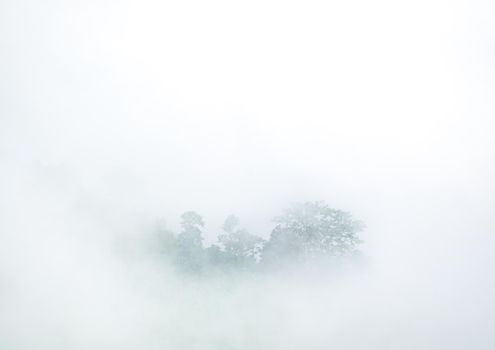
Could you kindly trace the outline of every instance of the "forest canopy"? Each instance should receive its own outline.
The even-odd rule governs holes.
[[[264,239],[249,232],[241,226],[239,218],[234,215],[228,216],[225,221],[215,243],[205,248],[202,235],[205,224],[202,216],[192,210],[181,214],[181,230],[176,234],[162,225],[156,228],[153,248],[179,271],[190,273],[201,273],[207,271],[244,271],[261,269],[269,267],[281,267],[295,262],[304,263],[324,258],[354,257],[358,252],[357,246],[362,242],[357,234],[364,229],[364,224],[347,212],[331,208],[323,201],[296,203],[272,220],[275,225],[268,239]]]

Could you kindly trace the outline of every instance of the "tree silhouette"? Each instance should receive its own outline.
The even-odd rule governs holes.
[[[245,268],[251,266],[259,261],[263,246],[264,240],[254,235],[250,234],[247,230],[240,228],[240,221],[236,216],[230,215],[225,221],[223,227],[224,233],[218,236],[218,241],[223,248],[226,258],[225,257],[226,262],[234,266]]]
[[[274,219],[276,226],[273,230],[263,252],[263,259],[269,262],[299,261],[324,256],[338,257],[355,253],[357,245],[361,242],[357,234],[364,228],[363,223],[352,218],[351,214],[337,209],[330,208],[322,201],[300,203],[296,204]]]
[[[331,208],[322,201],[299,203],[295,204],[273,220],[276,225],[272,231],[268,241],[251,234],[240,226],[240,221],[235,215],[229,215],[222,226],[223,232],[218,237],[218,243],[204,249],[202,233],[204,226],[203,218],[197,213],[193,211],[184,212],[181,216],[181,232],[175,237],[171,231],[162,226],[157,229],[157,241],[160,246],[159,252],[172,261],[178,269],[184,272],[200,273],[207,270],[216,271],[244,271],[258,267],[303,263],[323,257],[336,257],[351,256],[357,252],[357,247],[361,242],[357,234],[365,227],[362,222],[353,218],[350,213],[340,210]]]
[[[175,261],[179,268],[191,272],[198,272],[202,270],[205,262],[205,254],[203,248],[202,228],[204,227],[204,223],[202,217],[194,211],[189,211],[181,214],[181,224],[182,230],[177,237],[176,242],[176,252]]]

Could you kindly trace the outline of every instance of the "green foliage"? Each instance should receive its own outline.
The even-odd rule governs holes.
[[[268,241],[251,234],[241,227],[239,219],[233,215],[228,216],[223,225],[223,232],[218,237],[218,243],[204,249],[202,236],[204,225],[203,218],[193,210],[181,214],[181,232],[176,236],[163,225],[158,227],[157,234],[160,253],[170,258],[181,271],[195,273],[220,270],[224,271],[247,270],[260,267],[303,262],[322,257],[339,257],[352,255],[357,252],[357,245],[362,242],[357,235],[364,227],[363,223],[353,218],[349,213],[328,207],[323,201],[299,203],[286,210],[279,216],[274,219],[276,225],[272,231]]]
[[[188,211],[181,215],[182,222],[181,223],[182,230],[177,237],[176,242],[175,257],[175,261],[179,268],[191,272],[200,272],[203,268],[206,259],[203,247],[202,229],[204,226],[203,218],[198,214],[192,211]]]
[[[218,240],[223,249],[223,250],[227,264],[244,268],[254,265],[259,261],[264,240],[256,236],[251,234],[244,229],[240,229],[240,221],[236,216],[230,215],[226,220],[223,226],[224,233],[218,236]]]
[[[270,239],[264,250],[264,258],[274,261],[287,260],[306,260],[317,257],[328,256],[338,257],[355,253],[357,245],[361,242],[357,234],[364,228],[363,223],[352,218],[350,213],[328,207],[323,201],[318,202],[311,202],[299,203],[284,211],[282,215],[274,219],[276,225],[271,234]]]

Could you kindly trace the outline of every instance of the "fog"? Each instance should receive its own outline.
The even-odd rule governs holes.
[[[272,1],[229,2],[225,1],[55,1],[1,0],[0,9],[0,349],[494,349],[495,341],[491,326],[495,320],[493,264],[495,189],[495,94],[495,5],[488,1]],[[191,209],[203,215],[205,245],[215,242],[226,215],[237,214],[248,231],[267,239],[273,227],[272,218],[293,202],[324,200],[332,207],[345,210],[366,223],[359,264],[346,267],[294,267],[290,271],[232,276],[185,278],[147,249],[148,234],[159,220],[178,233],[180,214]]]

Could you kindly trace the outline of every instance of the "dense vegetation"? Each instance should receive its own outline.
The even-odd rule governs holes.
[[[363,228],[362,222],[355,219],[347,212],[328,207],[323,201],[295,204],[273,220],[275,224],[268,241],[250,233],[241,227],[239,219],[232,215],[227,218],[222,226],[223,231],[218,237],[217,242],[208,247],[204,247],[202,233],[204,226],[203,218],[197,213],[193,211],[184,212],[181,217],[181,230],[177,235],[163,226],[157,228],[154,246],[158,249],[159,253],[179,270],[184,272],[199,273],[206,271],[252,270],[272,266],[282,266],[295,262],[301,263],[317,259],[353,256],[357,251],[357,245],[362,242],[357,235]]]

